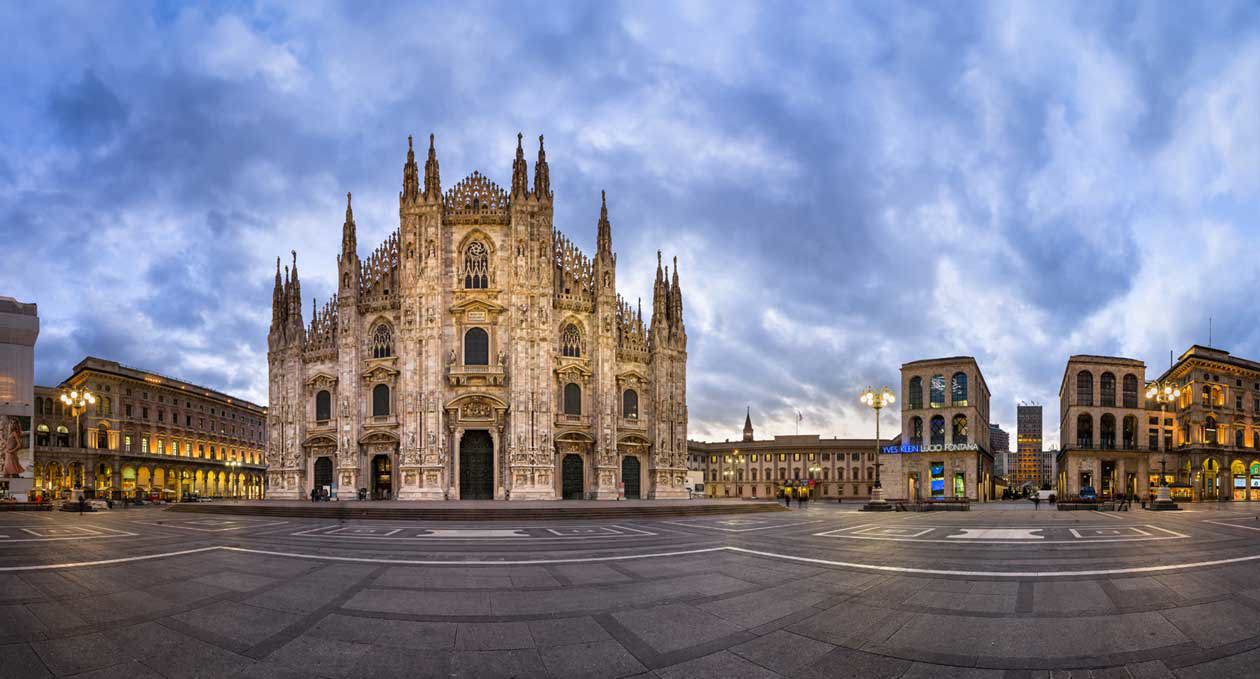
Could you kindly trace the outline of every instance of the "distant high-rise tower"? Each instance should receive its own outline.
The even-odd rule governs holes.
[[[1042,447],[1043,441],[1042,406],[1038,404],[1022,404],[1017,407],[1017,449],[1014,469],[1009,471],[1012,483],[1016,487],[1031,483],[1037,485],[1051,482],[1052,478],[1044,477]]]

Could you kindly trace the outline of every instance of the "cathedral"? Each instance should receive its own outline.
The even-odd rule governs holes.
[[[432,134],[422,178],[409,139],[399,203],[399,227],[369,256],[360,259],[349,193],[338,261],[338,291],[305,322],[295,251],[283,274],[277,261],[269,342],[268,497],[306,499],[314,488],[334,490],[338,497],[411,500],[476,499],[531,500],[558,499],[687,498],[686,338],[677,265],[662,269],[659,251],[650,319],[616,292],[617,267],[606,200],[600,200],[595,257],[589,258],[553,226],[553,196],[541,135],[532,184],[519,134],[509,192],[476,171],[443,192]]]

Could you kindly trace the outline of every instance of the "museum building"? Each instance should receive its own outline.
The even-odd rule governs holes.
[[[992,500],[995,494],[993,471],[994,457],[989,444],[990,393],[979,366],[974,357],[961,356],[912,361],[901,366],[901,439],[881,447],[882,485],[887,500],[919,501],[934,498],[965,498],[981,502]]]
[[[345,500],[362,494],[379,499],[424,500],[462,499],[677,498],[687,496],[686,335],[677,261],[671,273],[658,256],[650,319],[617,292],[617,259],[606,200],[597,208],[595,257],[586,256],[553,225],[553,194],[541,136],[531,184],[520,135],[507,191],[476,171],[444,191],[432,135],[422,175],[409,139],[400,192],[398,226],[372,254],[360,259],[349,194],[337,264],[337,292],[305,321],[296,257],[283,274],[277,261],[269,337],[269,488],[271,497],[303,498],[318,488]]]
[[[1061,430],[1057,486],[1061,495],[1076,496],[1085,487],[1092,487],[1100,496],[1109,497],[1121,491],[1146,497],[1153,494],[1160,483],[1161,468],[1174,500],[1215,500],[1260,501],[1260,363],[1230,355],[1229,351],[1194,344],[1152,382],[1173,386],[1180,393],[1162,412],[1159,404],[1147,399],[1144,363],[1133,359],[1095,356],[1074,356],[1069,359],[1060,388]]]
[[[139,497],[175,500],[191,496],[263,499],[266,495],[265,480],[266,408],[199,385],[89,356],[75,365],[72,375],[57,387],[35,386],[33,494],[41,498],[68,499],[78,490],[86,496],[117,499]],[[93,402],[78,410],[62,402],[61,394],[86,390],[93,394]]]

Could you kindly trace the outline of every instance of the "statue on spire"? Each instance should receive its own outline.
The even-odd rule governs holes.
[[[428,157],[426,161],[425,174],[424,195],[427,200],[437,200],[441,198],[441,192],[439,166],[436,156],[435,145],[435,135],[430,133],[430,145],[428,151]]]
[[[412,135],[408,135],[408,145],[407,160],[404,167],[404,174],[403,191],[401,197],[404,202],[413,202],[417,199],[419,192],[419,186],[418,169],[415,160]]]
[[[512,198],[525,198],[528,194],[528,176],[527,165],[524,156],[522,143],[523,139],[523,134],[518,132],[518,146],[516,150],[516,155],[513,164],[513,169],[511,191]]]
[[[539,146],[538,159],[536,164],[534,180],[534,193],[537,198],[544,200],[550,198],[549,168],[546,159],[544,146],[543,142],[544,138],[542,134],[539,137]]]

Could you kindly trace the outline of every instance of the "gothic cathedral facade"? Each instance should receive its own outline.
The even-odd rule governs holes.
[[[269,338],[268,493],[271,498],[308,498],[313,488],[335,488],[339,496],[405,500],[686,498],[687,492],[686,340],[676,259],[673,274],[658,261],[650,322],[616,292],[616,263],[606,202],[601,203],[595,258],[589,258],[553,227],[553,195],[541,136],[531,189],[520,135],[508,193],[476,171],[443,193],[432,135],[422,179],[409,138],[397,228],[366,260],[359,257],[349,194],[338,262],[339,291],[305,323],[295,254],[282,279],[278,261]]]

